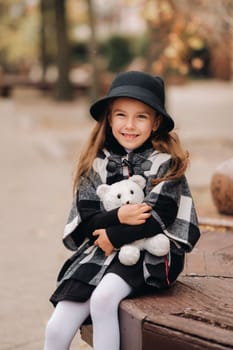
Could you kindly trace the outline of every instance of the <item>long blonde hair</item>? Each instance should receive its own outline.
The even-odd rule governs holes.
[[[172,159],[171,166],[168,172],[161,178],[157,178],[152,180],[152,184],[155,185],[162,181],[170,179],[173,180],[179,179],[182,175],[183,176],[187,168],[189,155],[187,151],[182,148],[178,135],[174,132],[164,133],[159,134],[157,131],[154,135],[152,134],[151,138],[152,144],[154,149],[162,153],[166,153],[170,154]],[[105,112],[105,113],[99,122],[97,122],[91,133],[89,138],[85,147],[82,151],[80,155],[78,163],[75,171],[73,185],[73,190],[76,191],[81,177],[86,175],[90,172],[93,162],[96,157],[98,153],[103,147],[106,139],[106,135],[107,127],[109,127],[108,120],[109,110]]]
[[[106,136],[106,130],[108,122],[107,113],[106,113],[100,121],[96,123],[90,135],[86,145],[81,152],[77,166],[75,171],[73,183],[73,191],[75,191],[78,187],[81,176],[83,176],[87,175],[90,171],[93,164],[93,162],[97,155],[100,150],[102,149],[105,142]]]
[[[167,180],[176,180],[180,178],[184,175],[189,163],[189,155],[188,151],[184,150],[181,144],[179,137],[176,132],[172,131],[174,132],[164,133],[160,135],[156,135],[152,140],[153,148],[162,153],[167,153],[171,155],[171,166],[168,172],[161,178],[157,178],[152,180],[152,184],[155,185],[162,181]]]

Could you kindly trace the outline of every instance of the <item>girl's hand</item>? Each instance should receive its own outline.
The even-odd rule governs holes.
[[[118,209],[118,216],[120,223],[124,224],[133,225],[139,225],[145,223],[147,219],[151,216],[151,212],[152,208],[148,205],[144,203],[140,203],[142,204],[130,204],[124,205]]]
[[[107,234],[105,229],[98,229],[94,231],[92,235],[94,236],[98,236],[94,243],[94,245],[99,247],[104,251],[106,256],[110,256],[114,249],[114,248],[112,244],[108,238]]]

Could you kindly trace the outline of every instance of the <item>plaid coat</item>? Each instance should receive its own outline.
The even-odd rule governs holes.
[[[81,179],[80,185],[74,198],[68,221],[64,230],[63,243],[68,249],[76,251],[74,255],[65,263],[58,277],[58,285],[74,275],[84,282],[96,286],[99,282],[116,255],[118,251],[114,251],[110,256],[106,257],[100,248],[94,246],[91,239],[85,238],[85,234],[80,234],[80,240],[74,239],[72,234],[82,222],[83,218],[87,218],[100,211],[104,211],[102,204],[96,194],[97,187],[102,183],[106,183],[110,184],[127,177],[131,174],[138,174],[144,176],[147,180],[147,184],[145,190],[145,202],[149,204],[152,208],[152,215],[155,222],[162,232],[166,234],[171,240],[173,252],[178,254],[191,251],[198,240],[200,235],[196,213],[193,201],[186,178],[184,176],[178,180],[166,180],[153,187],[150,180],[156,177],[161,177],[166,173],[170,166],[171,162],[171,155],[164,153],[160,153],[152,148],[144,148],[139,152],[132,151],[128,155],[123,152],[117,153],[104,149],[99,154],[95,160],[89,176]],[[164,263],[164,257],[155,257],[145,252],[143,264],[143,271],[145,282],[150,285],[159,287],[158,280],[155,275],[159,264]],[[177,207],[176,215],[172,222],[166,220],[166,216],[170,209],[169,203],[174,203]],[[108,228],[117,234],[122,227],[115,226]],[[127,230],[137,230],[134,226],[124,228]],[[159,208],[163,207],[162,212]]]

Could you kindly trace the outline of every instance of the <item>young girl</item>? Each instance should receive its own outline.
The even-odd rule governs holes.
[[[189,188],[184,175],[188,161],[188,155],[183,150],[176,134],[170,131],[174,128],[174,122],[165,109],[165,96],[163,79],[136,70],[119,74],[112,83],[107,96],[99,100],[91,106],[90,112],[97,123],[81,156],[74,180],[74,197],[73,206],[65,229],[63,241],[66,247],[77,252],[63,265],[58,277],[58,286],[50,300],[56,307],[46,329],[45,350],[69,350],[72,339],[85,320],[90,316],[93,326],[93,345],[95,350],[120,350],[120,337],[118,315],[118,307],[121,300],[132,294],[151,292],[171,286],[183,269],[185,253],[192,250],[200,235],[196,214]],[[96,193],[97,186],[103,183],[111,184],[128,177],[134,174],[142,175],[147,180],[144,204],[127,205],[109,212],[104,211],[102,204]],[[153,236],[162,232],[170,239],[170,251],[167,256],[157,257],[143,251],[138,262],[132,266],[122,265],[118,259],[118,249],[123,245],[141,238]]]

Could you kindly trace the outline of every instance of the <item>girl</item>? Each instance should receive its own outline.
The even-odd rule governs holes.
[[[120,350],[120,337],[118,317],[118,307],[121,300],[132,294],[151,292],[171,286],[183,269],[185,253],[191,251],[200,236],[196,214],[189,188],[184,175],[188,161],[188,155],[182,149],[177,135],[171,131],[174,127],[174,122],[165,109],[165,96],[163,79],[136,70],[119,74],[112,83],[107,96],[97,101],[91,106],[90,111],[97,123],[81,156],[74,180],[74,203],[65,229],[63,241],[66,247],[77,252],[64,264],[59,274],[57,288],[50,300],[56,307],[46,329],[45,350],[68,350],[72,340],[78,329],[90,314],[93,325],[93,342],[95,350]],[[96,188],[102,183],[111,184],[133,174],[143,175],[147,181],[144,204],[128,205],[106,213],[96,193]],[[170,253],[163,257],[156,257],[142,251],[139,261],[134,266],[124,266],[119,262],[117,249],[123,245],[144,237],[150,237],[162,232],[170,239]]]

